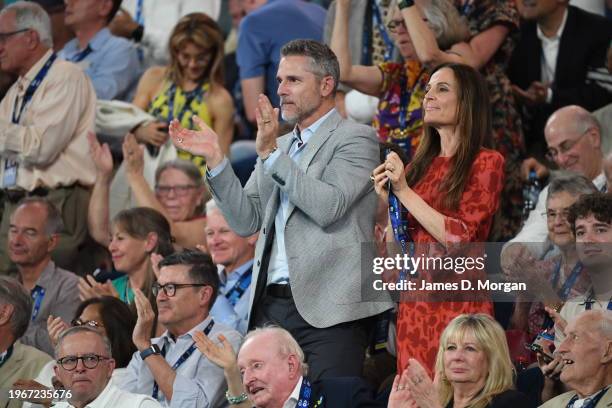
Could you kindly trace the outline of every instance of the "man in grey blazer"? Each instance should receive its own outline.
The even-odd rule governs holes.
[[[170,133],[177,147],[205,157],[209,168],[207,180],[215,201],[230,225],[239,234],[245,236],[260,231],[256,246],[253,280],[256,284],[251,296],[250,328],[272,322],[290,331],[305,350],[312,378],[360,375],[372,317],[391,307],[388,302],[364,302],[362,298],[362,263],[371,267],[375,248],[363,242],[373,242],[374,220],[377,202],[369,176],[379,161],[379,149],[373,128],[344,121],[334,109],[334,96],[338,84],[339,70],[337,59],[328,46],[312,40],[294,40],[283,46],[277,78],[283,120],[296,124],[294,131],[277,139],[279,109],[272,107],[265,95],[260,95],[256,114],[258,127],[256,149],[259,157],[254,172],[243,189],[224,156],[214,132],[194,116],[194,120],[202,131],[188,131],[175,122],[170,125]]]

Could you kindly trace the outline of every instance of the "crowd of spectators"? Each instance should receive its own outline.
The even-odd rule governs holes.
[[[491,407],[600,408],[612,403],[612,0],[0,0],[0,407],[185,407],[293,408],[298,407],[478,408]],[[403,258],[424,262],[384,264],[384,273],[374,272],[375,260]],[[372,290],[378,274],[385,290]]]

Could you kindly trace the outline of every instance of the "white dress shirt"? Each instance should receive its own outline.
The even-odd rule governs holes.
[[[86,405],[85,408],[161,408],[161,405],[155,400],[149,396],[131,393],[121,390],[115,386],[109,380],[109,382],[102,392],[98,396],[96,399]],[[55,404],[54,407],[65,408],[70,408],[75,407],[66,401],[62,401]]]
[[[541,42],[542,51],[541,60],[541,82],[552,85],[554,81],[561,37],[566,24],[568,13],[567,8],[564,13],[563,20],[556,33],[552,37],[548,37],[544,34],[539,25],[537,25],[537,35]],[[552,99],[552,91],[549,86],[548,90],[546,103],[550,103]]]
[[[297,404],[299,400],[301,387],[303,382],[303,377],[300,377],[300,378],[289,397],[284,403],[282,408],[296,408]]]

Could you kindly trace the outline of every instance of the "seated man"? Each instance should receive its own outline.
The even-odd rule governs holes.
[[[565,330],[567,336],[556,351],[566,363],[561,371],[560,380],[572,390],[552,399],[543,404],[540,408],[557,408],[574,407],[603,408],[612,405],[612,345],[612,312],[608,310],[594,310],[583,312],[572,318],[569,322]]]
[[[196,251],[186,251],[168,256],[159,263],[159,275],[156,283],[153,287],[153,292],[157,297],[158,320],[167,330],[160,338],[150,339],[155,317],[151,305],[140,290],[135,290],[135,301],[138,317],[133,336],[134,343],[138,349],[128,366],[124,381],[119,387],[127,391],[151,395],[165,406],[188,408],[220,407],[224,400],[225,384],[223,370],[199,353],[194,353],[196,348],[192,337],[195,332],[202,331],[213,338],[222,333],[235,349],[241,342],[241,334],[214,320],[208,313],[217,296],[219,284],[217,270],[209,255]]]
[[[111,383],[111,376],[115,367],[115,361],[112,357],[111,346],[109,340],[95,328],[87,326],[75,326],[61,333],[58,339],[56,350],[57,364],[54,368],[56,376],[63,385],[66,392],[66,401],[62,401],[53,405],[54,407],[69,408],[80,408],[97,406],[119,408],[123,407],[148,408],[160,408],[160,404],[152,398],[141,394],[132,394],[121,390]]]
[[[31,2],[19,1],[5,7],[0,13],[0,31],[4,36],[0,48],[0,69],[17,74],[19,78],[0,103],[0,180],[4,205],[0,227],[0,273],[5,273],[10,269],[6,250],[6,242],[10,216],[20,200],[26,196],[44,196],[61,211],[64,225],[60,241],[53,255],[54,260],[62,267],[76,271],[75,266],[84,264],[75,260],[87,236],[86,214],[89,197],[89,188],[95,180],[95,168],[88,155],[87,133],[93,131],[95,114],[96,95],[88,77],[74,64],[56,59],[52,49],[50,18],[39,5]]]
[[[59,53],[59,57],[79,65],[91,79],[98,98],[105,100],[117,99],[131,101],[135,87],[142,71],[136,47],[128,40],[111,35],[108,25],[121,5],[121,0],[66,0],[65,23],[75,34],[76,38],[68,42]]]
[[[277,327],[268,327],[250,331],[238,353],[237,363],[242,376],[242,382],[249,400],[258,408],[270,408],[320,406],[339,408],[375,407],[377,403],[372,400],[372,393],[362,380],[356,377],[329,378],[316,381],[311,384],[307,376],[308,369],[302,349],[287,330]]]
[[[18,340],[25,332],[29,324],[32,307],[32,301],[29,295],[17,280],[4,276],[0,276],[0,406],[4,408],[20,408],[23,402],[15,398],[10,398],[9,391],[16,388],[12,385],[17,381],[23,379],[31,379],[37,376],[46,364],[52,360],[50,356],[32,347],[21,344]]]
[[[59,233],[63,227],[61,216],[55,207],[43,198],[37,197],[31,197],[23,200],[12,215],[8,237],[8,249],[10,260],[17,265],[20,280],[25,288],[31,295],[34,303],[29,326],[21,341],[25,344],[33,346],[53,356],[54,348],[50,341],[47,329],[47,320],[50,315],[61,318],[65,321],[71,321],[79,304],[78,277],[73,273],[57,267],[51,259],[51,253],[57,245],[59,238]]]
[[[207,221],[205,230],[207,247],[214,263],[224,268],[220,273],[220,286],[219,291],[220,295],[225,296],[233,307],[240,320],[238,325],[238,329],[241,333],[246,334],[248,324],[249,302],[251,290],[251,283],[254,249],[257,236],[253,235],[247,239],[236,234],[229,226],[222,213],[213,200],[206,202],[206,211]]]

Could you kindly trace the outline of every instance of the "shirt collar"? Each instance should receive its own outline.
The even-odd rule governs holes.
[[[157,340],[162,340],[160,348],[168,342],[171,343],[176,343],[177,340],[184,338],[192,338],[194,333],[197,331],[203,331],[212,319],[212,315],[209,314],[206,319],[205,319],[200,323],[186,333],[174,339],[167,330],[158,338],[152,339],[152,343],[158,344]]]
[[[18,86],[22,87],[24,92],[30,82],[32,82],[38,73],[53,53],[53,49],[49,49],[30,69],[23,77],[19,77],[17,82]]]
[[[116,389],[109,380],[107,384],[101,393],[92,401],[85,406],[85,408],[103,408],[109,406],[110,399],[112,395],[116,390]]]
[[[553,37],[549,37],[545,36],[539,25],[538,23],[537,25],[537,35],[540,40],[545,41],[558,41],[561,37],[567,20],[568,12],[568,11],[566,7],[561,24],[558,29],[556,33]]]
[[[298,129],[296,125],[293,131],[294,138],[300,140],[304,143],[307,143],[310,138],[318,129],[325,120],[334,112],[335,112],[335,108],[333,108],[325,114],[311,125],[305,129],[301,130],[298,135]]]
[[[235,279],[239,279],[243,275],[253,266],[254,258],[241,265],[235,269],[226,276],[223,268],[220,274],[219,273],[222,284],[225,284],[231,278]]]
[[[605,185],[606,185],[607,181],[605,174],[602,172],[594,179],[592,181],[596,188],[601,191]]]
[[[66,55],[71,57],[74,54],[76,54],[82,51],[89,46],[93,52],[94,51],[99,50],[108,40],[111,36],[111,31],[106,27],[96,33],[90,40],[87,45],[83,50],[79,49],[79,43],[77,38],[74,38],[67,43],[64,47],[63,51]]]
[[[300,396],[300,392],[304,377],[302,375],[299,380],[296,384],[292,392],[289,397],[285,403],[285,405],[289,402],[291,401],[295,403],[293,406],[297,405],[297,403],[299,400]]]
[[[52,285],[55,277],[54,270],[55,272],[56,267],[53,261],[50,260],[45,267],[42,272],[38,280],[37,281],[35,286],[39,286],[46,289]]]

